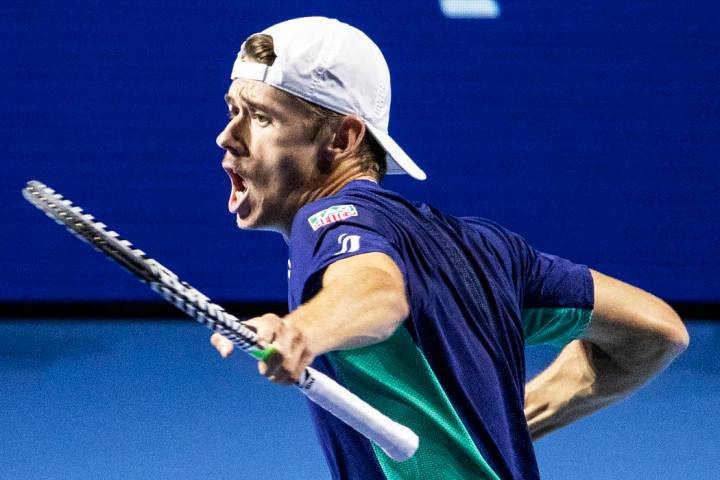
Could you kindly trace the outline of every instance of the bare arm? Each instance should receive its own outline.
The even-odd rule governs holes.
[[[340,260],[330,265],[324,273],[322,288],[315,297],[283,318],[270,314],[245,322],[257,328],[260,338],[266,338],[278,352],[260,364],[260,372],[276,383],[287,384],[294,383],[307,365],[317,356],[330,351],[356,348],[380,342],[391,336],[409,313],[402,273],[391,258],[381,253],[367,253]],[[217,333],[210,340],[223,356],[229,355],[232,350],[232,344]]]
[[[626,396],[660,372],[687,347],[689,340],[687,331],[677,314],[663,301],[644,291],[592,270],[595,293],[595,303],[592,320],[581,339],[573,341],[565,347],[551,365],[526,385],[525,400],[525,413],[533,440],[548,433],[596,411]]]

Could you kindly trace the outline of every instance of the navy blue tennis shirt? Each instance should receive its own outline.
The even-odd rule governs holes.
[[[313,365],[392,418],[414,430],[421,438],[416,456],[404,462],[395,462],[368,440],[314,404],[309,404],[333,479],[539,479],[537,464],[523,409],[525,373],[524,345],[547,342],[562,346],[580,335],[591,319],[593,304],[593,283],[588,267],[534,250],[522,237],[486,219],[449,217],[427,205],[412,203],[369,180],[352,181],[339,192],[306,205],[295,216],[290,240],[289,307],[292,311],[320,291],[324,270],[335,261],[362,253],[381,252],[391,257],[403,273],[410,313],[401,327],[385,342],[353,350],[332,352],[317,358]]]

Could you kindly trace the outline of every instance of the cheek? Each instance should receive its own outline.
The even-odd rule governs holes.
[[[298,193],[302,193],[308,187],[312,174],[311,169],[302,161],[291,155],[281,157],[276,165],[270,181],[272,186],[272,190],[279,196],[278,200],[282,201],[291,197]],[[306,159],[305,162],[310,162]]]
[[[268,194],[274,193],[279,197],[290,195],[300,189],[307,188],[317,176],[316,158],[318,154],[317,147],[308,143],[306,137],[301,140],[292,135],[281,135],[263,139],[257,138],[255,153],[258,160],[256,170],[255,168],[257,185],[265,187]]]
[[[305,168],[303,168],[299,161],[292,155],[286,155],[272,162],[258,162],[258,165],[254,169],[253,182],[267,200],[270,197],[278,197],[275,199],[281,201],[289,195],[306,185],[311,173]]]

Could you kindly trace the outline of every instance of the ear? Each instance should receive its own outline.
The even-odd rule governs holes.
[[[367,133],[364,122],[358,117],[354,115],[347,115],[338,123],[334,129],[332,139],[329,145],[329,150],[334,161],[340,160],[353,157],[363,142]]]

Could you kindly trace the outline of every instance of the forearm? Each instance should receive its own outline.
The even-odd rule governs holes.
[[[535,439],[600,409],[627,395],[661,371],[688,346],[689,338],[684,325],[673,309],[660,299],[644,291],[595,271],[591,271],[594,284],[594,308],[592,320],[583,334],[583,340],[575,340],[565,347],[555,361],[543,372],[526,385],[525,412],[531,434]]]
[[[330,265],[323,274],[321,289],[312,299],[282,318],[274,314],[268,314],[245,321],[245,324],[255,329],[262,345],[273,347],[258,365],[260,373],[276,383],[286,385],[295,384],[315,357],[333,350],[352,349],[380,342],[390,337],[409,314],[403,274],[393,260],[385,254],[373,252],[342,259]],[[230,341],[216,333],[210,341],[224,358],[230,355],[233,349]]]
[[[536,377],[526,384],[525,399],[525,413],[532,438],[536,440],[550,432],[562,427],[594,412],[621,398],[620,392],[611,393],[611,386],[617,383],[612,379],[622,376],[622,371],[598,348],[587,342],[576,340],[567,345],[550,365]]]
[[[310,301],[289,314],[285,320],[303,332],[307,338],[309,347],[316,356],[330,351],[357,348],[382,341],[389,337],[408,315],[408,308],[401,279],[393,278],[384,271],[377,269],[367,269],[361,278],[347,276],[337,277],[325,284],[318,294]]]
[[[576,340],[567,345],[551,365],[526,385],[525,402],[525,412],[532,438],[537,439],[555,430],[593,413],[625,397],[664,369],[680,351],[669,344],[649,341],[625,348],[622,354],[609,354],[596,345],[585,340]],[[635,355],[627,354],[631,350]]]

